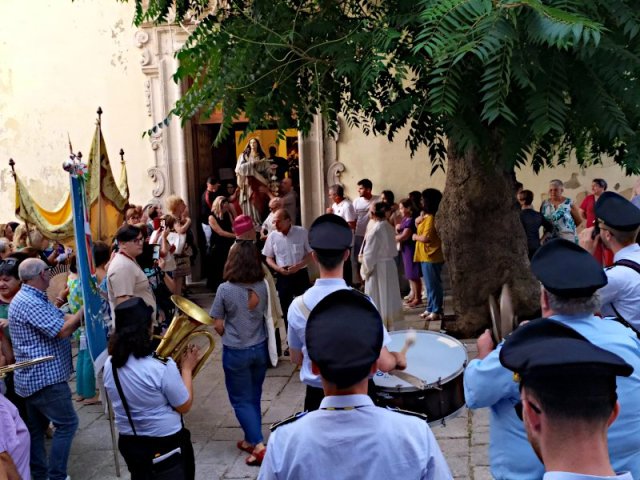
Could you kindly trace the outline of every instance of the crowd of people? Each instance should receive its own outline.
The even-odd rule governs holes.
[[[260,467],[259,478],[453,478],[424,415],[378,408],[371,374],[406,369],[406,353],[390,351],[391,332],[407,308],[420,308],[424,320],[444,319],[442,271],[445,259],[436,218],[443,194],[434,188],[410,192],[397,201],[390,189],[375,196],[371,180],[359,180],[355,201],[347,199],[342,184],[328,187],[329,208],[306,229],[301,226],[297,191],[290,172],[271,148],[267,158],[258,140],[252,138],[237,161],[238,184],[224,185],[213,176],[208,179],[198,218],[205,244],[207,286],[215,293],[209,314],[222,343],[222,365],[228,397],[244,435],[235,446],[248,454],[245,464]],[[68,382],[73,370],[70,337],[78,337],[76,401],[99,402],[95,379],[100,377],[114,408],[120,450],[133,479],[194,479],[195,463],[190,434],[181,417],[193,406],[193,378],[201,352],[189,345],[181,358],[166,358],[156,355],[157,336],[167,329],[175,311],[170,295],[187,295],[185,281],[200,250],[185,201],[172,194],[164,205],[130,206],[111,246],[97,242],[93,251],[109,355],[101,372],[94,372],[82,327],[83,301],[72,252],[25,228],[29,245],[22,245],[21,225],[7,224],[0,242],[0,366],[53,354],[55,359],[7,374],[0,400],[0,472],[11,478],[65,480],[72,440],[79,423]],[[640,226],[640,208],[608,189],[605,180],[595,178],[592,193],[579,207],[564,195],[562,182],[554,179],[539,212],[534,211],[532,191],[519,189],[517,195],[533,273],[542,284],[541,309],[545,320],[530,321],[497,346],[487,331],[478,340],[478,358],[470,362],[464,376],[465,397],[469,408],[491,408],[490,454],[492,475],[498,479],[541,479],[545,470],[579,473],[595,478],[640,478],[640,361],[640,248],[635,240]],[[268,446],[263,438],[261,396],[267,369],[285,355],[300,368],[300,380],[305,386],[304,413],[275,424]],[[61,263],[70,264],[66,286],[49,302],[50,269]],[[403,304],[399,274],[403,274],[410,288]],[[319,275],[312,286],[308,268],[313,263]],[[45,435],[52,434],[51,450],[45,450]],[[585,222],[587,227],[578,235],[577,226]]]

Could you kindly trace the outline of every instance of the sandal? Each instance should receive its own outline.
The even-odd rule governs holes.
[[[420,314],[420,318],[423,319],[430,319],[431,313],[429,312],[424,312]]]
[[[252,454],[254,449],[254,446],[252,446],[243,440],[241,440],[236,443],[238,449],[245,452]]]
[[[261,466],[263,461],[266,454],[266,446],[264,449],[259,452],[256,453],[255,450],[245,461],[245,463],[249,466]]]

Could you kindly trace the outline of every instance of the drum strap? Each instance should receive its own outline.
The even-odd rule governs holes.
[[[424,381],[420,378],[410,373],[400,370],[395,369],[388,372],[388,373],[397,377],[415,387],[421,390],[426,390],[427,386]]]
[[[307,321],[311,312],[304,302],[302,294],[294,299],[294,302],[298,308],[305,319]]]

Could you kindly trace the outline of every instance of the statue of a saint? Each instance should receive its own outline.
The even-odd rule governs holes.
[[[251,217],[254,223],[254,227],[259,228],[265,216],[266,210],[268,206],[269,197],[268,193],[270,185],[271,167],[271,163],[263,151],[259,142],[256,138],[252,138],[245,149],[240,155],[238,159],[235,171],[237,175],[237,183],[240,191],[239,200],[243,213]]]

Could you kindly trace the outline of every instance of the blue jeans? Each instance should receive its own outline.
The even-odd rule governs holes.
[[[32,395],[25,398],[27,413],[27,423],[31,438],[31,472],[34,480],[65,480],[67,475],[67,464],[73,438],[78,426],[78,418],[72,403],[71,392],[68,383],[64,382],[45,387]],[[52,441],[48,464],[44,436],[50,422],[54,424],[55,430]]]
[[[267,342],[265,341],[257,345],[244,349],[237,349],[225,346],[223,348],[222,362],[225,375],[225,383],[228,393],[229,399],[238,420],[245,434],[245,441],[253,446],[263,441],[261,422],[261,402],[262,387],[266,374],[268,363],[268,351]]]
[[[425,262],[421,262],[421,267],[423,276],[427,289],[427,303],[426,312],[441,314],[443,313],[443,299],[444,295],[442,282],[441,279],[441,273],[444,262],[439,263]]]

